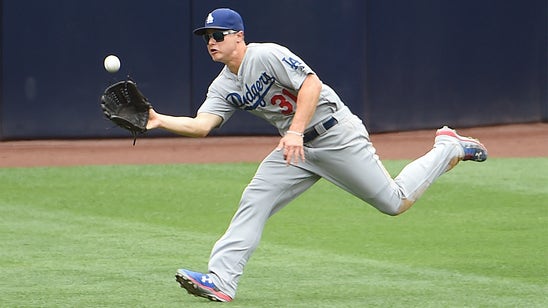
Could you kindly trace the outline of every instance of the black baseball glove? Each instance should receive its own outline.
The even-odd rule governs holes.
[[[149,110],[152,106],[147,99],[139,90],[134,82],[130,80],[118,82],[107,87],[104,93],[101,97],[101,107],[106,117],[120,127],[130,131],[134,139],[133,144],[134,146],[138,134],[146,133],[146,127],[149,117]]]

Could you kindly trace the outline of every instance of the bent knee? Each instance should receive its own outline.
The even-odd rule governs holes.
[[[401,199],[399,203],[395,206],[376,207],[380,211],[384,214],[391,216],[397,216],[403,213],[409,209],[410,208],[411,208],[414,203],[414,201],[407,199]]]

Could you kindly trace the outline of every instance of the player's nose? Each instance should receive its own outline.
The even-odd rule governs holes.
[[[210,36],[207,43],[208,46],[211,45],[215,44],[217,41],[211,36]]]

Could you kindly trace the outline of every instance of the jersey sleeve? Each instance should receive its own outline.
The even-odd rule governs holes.
[[[267,49],[266,53],[262,59],[265,61],[264,65],[268,66],[276,79],[283,87],[298,91],[306,78],[310,74],[314,74],[314,71],[300,58],[285,47],[278,45],[273,45]]]
[[[221,94],[216,90],[216,86],[214,81],[210,86],[207,93],[206,98],[196,113],[208,113],[220,116],[223,119],[219,127],[223,126],[230,118],[236,110],[235,106],[227,102]]]

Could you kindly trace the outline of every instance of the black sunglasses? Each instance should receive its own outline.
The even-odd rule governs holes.
[[[212,37],[216,42],[220,42],[224,41],[224,37],[229,34],[234,34],[238,32],[233,30],[229,30],[227,31],[217,31],[210,34],[203,34],[203,38],[206,43],[207,44]]]

